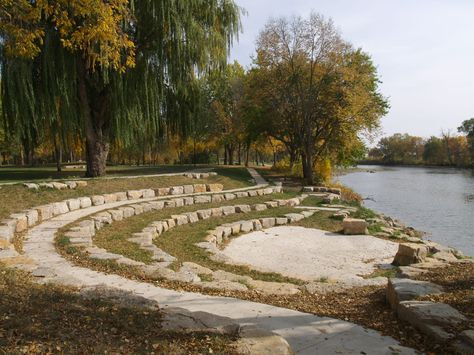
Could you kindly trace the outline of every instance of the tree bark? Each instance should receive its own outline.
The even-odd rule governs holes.
[[[107,114],[109,95],[107,86],[100,90],[96,90],[93,84],[88,82],[89,75],[83,60],[78,60],[78,94],[85,126],[86,146],[86,166],[87,164],[86,176],[91,177],[96,177],[106,175],[106,162],[110,147],[109,138],[109,124]]]
[[[311,152],[304,152],[306,153],[302,153],[303,177],[308,185],[312,185],[314,181],[313,171],[312,166],[312,156]]]
[[[250,150],[250,146],[251,145],[247,144],[246,149],[245,166],[248,167],[249,165],[249,160]]]

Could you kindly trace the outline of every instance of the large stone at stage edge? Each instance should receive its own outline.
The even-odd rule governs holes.
[[[361,219],[349,218],[345,218],[343,221],[343,226],[344,234],[349,235],[356,235],[367,234],[367,223],[365,220]]]
[[[399,244],[399,248],[393,262],[394,265],[402,266],[406,266],[417,263],[423,262],[427,256],[429,248],[425,245],[420,243],[403,243]]]
[[[435,294],[439,294],[443,292],[443,288],[441,286],[425,281],[412,280],[403,278],[389,278],[387,288],[386,296],[387,300],[393,309],[396,310],[399,303],[405,301],[413,300],[419,297],[429,295]]]
[[[445,341],[450,339],[455,336],[449,330],[468,320],[468,319],[451,306],[443,303],[436,303],[428,301],[404,301],[399,303],[397,310],[397,314],[399,319],[406,321],[430,337],[438,341]]]

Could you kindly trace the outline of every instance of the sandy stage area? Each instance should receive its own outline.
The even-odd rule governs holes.
[[[310,281],[330,280],[356,285],[371,283],[369,279],[367,283],[361,276],[371,274],[379,264],[386,266],[392,262],[398,248],[398,244],[366,235],[353,235],[349,236],[332,233],[316,229],[310,229],[301,227],[281,226],[250,233],[233,239],[222,252],[232,259],[234,263],[248,265],[257,270],[277,272],[283,275]]]

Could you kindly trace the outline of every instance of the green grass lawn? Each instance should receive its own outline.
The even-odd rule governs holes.
[[[88,181],[88,185],[82,188],[59,190],[45,188],[41,188],[37,191],[29,189],[22,185],[5,185],[0,187],[0,219],[7,218],[9,214],[40,205],[46,204],[72,198],[124,191],[135,189],[153,188],[189,184],[212,183],[220,183],[224,185],[224,189],[233,189],[246,187],[250,185],[249,181],[250,177],[245,169],[219,169],[219,175],[210,177],[205,179],[193,179],[182,176],[144,177],[129,179],[93,179]]]

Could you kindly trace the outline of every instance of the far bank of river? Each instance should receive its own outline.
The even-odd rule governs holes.
[[[363,170],[337,177],[337,179],[354,190],[367,199],[363,203],[368,207],[400,220],[404,223],[417,229],[428,233],[427,238],[445,245],[451,246],[463,252],[464,254],[474,256],[474,170],[447,168],[403,167],[371,166],[357,166]]]

